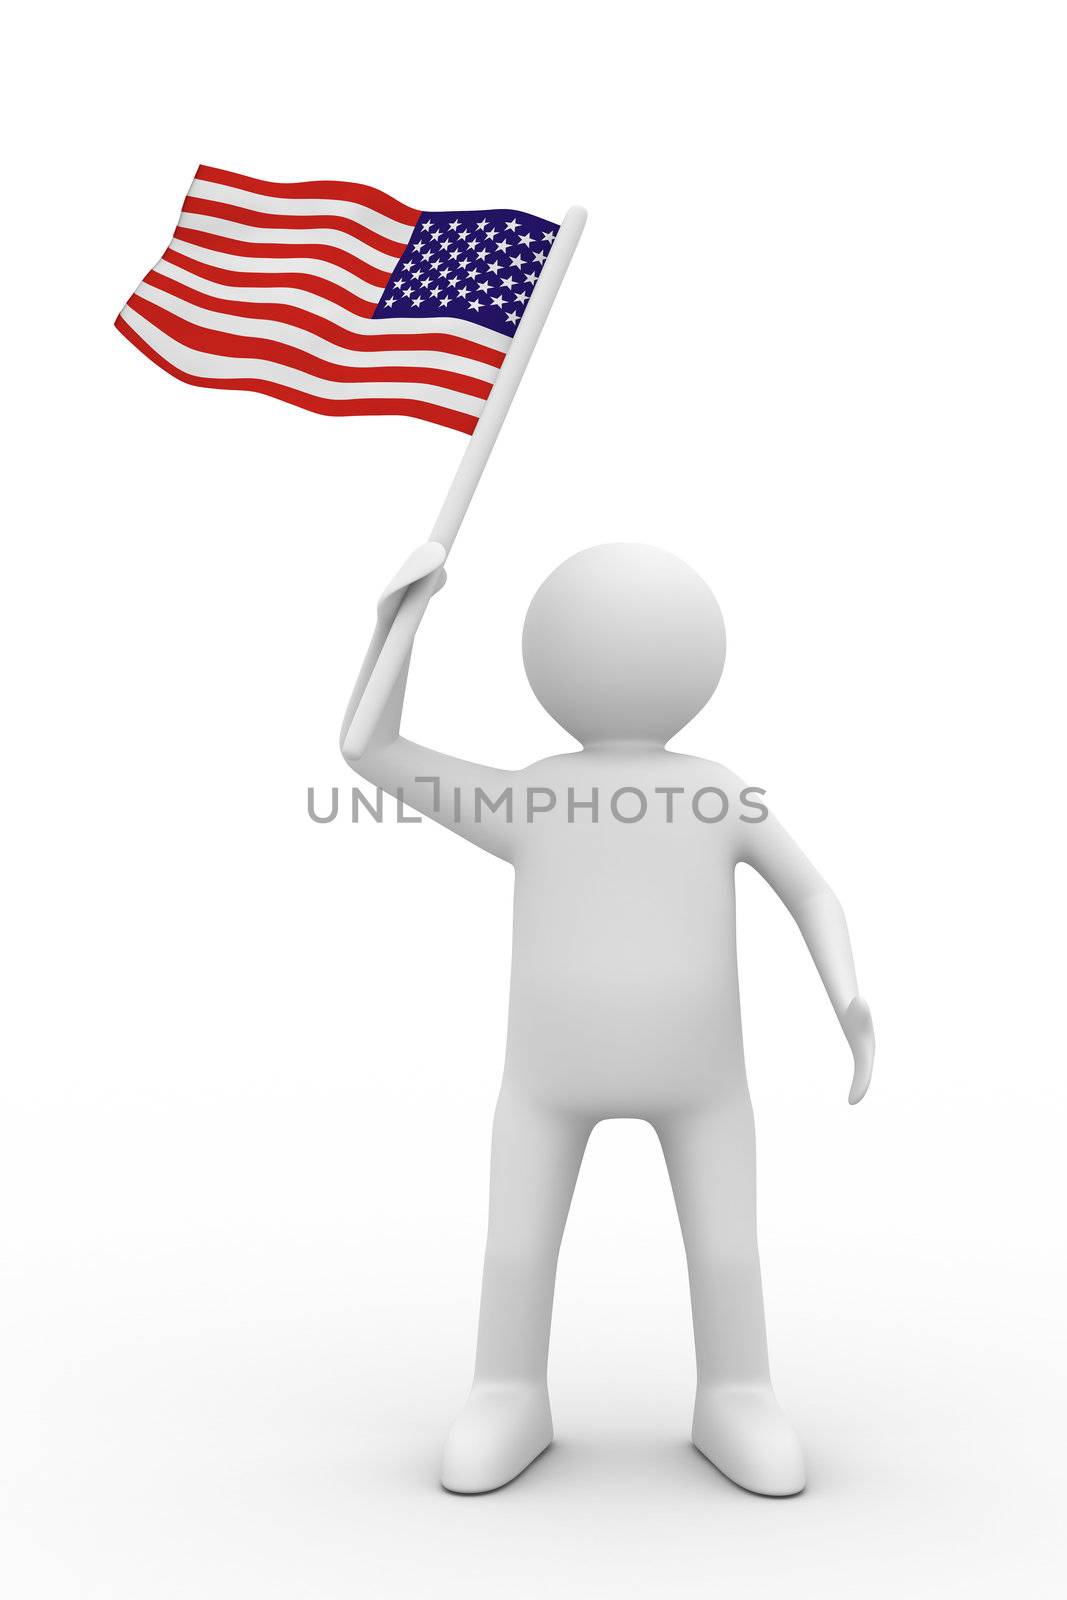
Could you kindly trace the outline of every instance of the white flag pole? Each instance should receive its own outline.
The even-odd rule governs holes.
[[[566,213],[479,419],[437,517],[429,538],[450,551],[584,228],[587,214],[584,208],[572,207]],[[368,745],[405,662],[436,582],[436,573],[410,585],[390,626],[376,630],[350,701],[344,745],[348,757],[359,757]]]

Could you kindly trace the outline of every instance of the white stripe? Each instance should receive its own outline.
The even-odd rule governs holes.
[[[178,221],[178,226],[223,237],[255,243],[294,245],[312,244],[329,246],[341,250],[387,276],[396,268],[396,260],[372,249],[342,232],[325,228],[273,229],[182,211]]]
[[[234,379],[255,379],[272,382],[310,395],[333,400],[366,399],[413,399],[473,416],[479,416],[485,402],[481,399],[430,384],[393,382],[343,383],[324,380],[276,363],[218,356],[190,349],[171,338],[127,306],[122,314],[125,321],[149,346],[180,371],[195,377]]]
[[[266,273],[302,274],[316,276],[336,284],[372,306],[377,304],[384,290],[369,284],[331,263],[314,258],[269,258],[232,255],[183,240],[175,239],[172,247],[185,256],[233,271],[253,274]]]
[[[441,352],[418,350],[353,350],[288,324],[208,310],[194,305],[152,285],[142,284],[137,292],[140,296],[200,327],[224,333],[281,342],[324,360],[351,367],[431,367],[462,374],[491,384],[497,369],[489,369],[480,362]]]
[[[211,181],[195,179],[188,191],[191,195],[252,210],[295,216],[333,214],[361,224],[400,245],[406,245],[413,231],[414,226],[396,221],[364,205],[335,198],[325,199],[283,198],[262,195],[246,190]]]
[[[352,332],[368,334],[387,333],[419,335],[448,334],[505,354],[511,343],[511,337],[456,318],[391,318],[372,319],[349,312],[332,301],[303,290],[279,287],[238,287],[218,284],[170,261],[161,260],[155,268],[157,272],[218,298],[263,303],[280,303],[308,311]],[[179,241],[175,247],[190,258],[207,260],[211,253]]]

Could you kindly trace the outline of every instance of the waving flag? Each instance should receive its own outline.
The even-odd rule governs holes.
[[[142,353],[176,378],[198,386],[255,391],[327,415],[404,414],[472,434],[557,234],[557,225],[517,209],[419,211],[369,186],[342,182],[268,183],[202,165],[189,191],[171,244],[119,313],[115,326]]]

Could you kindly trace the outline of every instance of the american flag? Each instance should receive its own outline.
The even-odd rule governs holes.
[[[520,210],[418,210],[368,186],[340,182],[270,183],[201,165],[187,197],[171,244],[119,313],[115,326],[145,356],[180,380],[200,386],[256,391],[326,415],[405,414],[471,434],[555,239],[557,225]]]

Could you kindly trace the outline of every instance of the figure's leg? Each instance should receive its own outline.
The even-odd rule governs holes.
[[[767,1495],[794,1495],[804,1487],[804,1467],[798,1438],[776,1402],[770,1382],[756,1231],[755,1131],[747,1089],[742,1089],[700,1111],[674,1117],[657,1126],[673,1188],[686,1250],[691,1291],[697,1364],[697,1389],[692,1441],[725,1475],[747,1489]]]
[[[581,1160],[592,1127],[589,1121],[531,1103],[506,1083],[497,1107],[493,1131],[488,1228],[474,1381],[471,1395],[447,1437],[442,1470],[443,1485],[454,1492],[479,1493],[503,1486],[529,1465],[552,1441],[552,1425],[547,1388],[548,1345],[558,1252]]]

